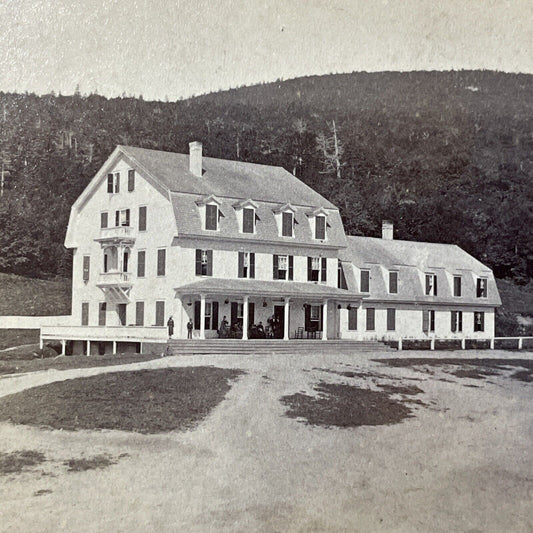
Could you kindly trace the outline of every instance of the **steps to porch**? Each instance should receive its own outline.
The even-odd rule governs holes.
[[[275,339],[262,340],[236,340],[228,339],[194,340],[170,339],[167,344],[167,355],[223,354],[243,355],[248,354],[254,355],[283,354],[292,355],[314,353],[332,353],[369,352],[374,351],[387,352],[396,350],[378,341],[326,340],[293,340],[287,341]]]

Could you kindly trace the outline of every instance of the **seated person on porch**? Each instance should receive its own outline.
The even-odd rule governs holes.
[[[224,316],[221,322],[220,327],[218,331],[218,334],[220,338],[227,338],[229,335],[229,324],[226,318],[226,316]]]
[[[261,320],[257,326],[257,328],[258,332],[261,337],[261,338],[265,338],[265,330],[263,326],[262,322]]]
[[[242,338],[242,326],[240,322],[236,322],[232,324],[231,328],[231,332],[230,336],[233,338]]]

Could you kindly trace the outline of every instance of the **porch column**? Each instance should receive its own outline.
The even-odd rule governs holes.
[[[201,293],[200,298],[200,339],[205,339],[205,295]]]
[[[328,312],[328,300],[324,298],[322,308],[322,325],[323,329],[322,336],[322,340],[328,340],[327,335],[327,328],[328,324],[327,320]]]
[[[289,340],[289,318],[290,300],[289,298],[285,298],[284,305],[284,335],[283,340]]]
[[[244,340],[248,340],[248,324],[249,314],[248,316],[249,310],[248,312],[249,307],[248,302],[249,298],[248,296],[244,296],[243,301],[243,319],[242,330],[243,328],[242,339]]]

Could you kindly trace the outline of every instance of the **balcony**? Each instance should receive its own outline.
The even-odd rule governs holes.
[[[136,236],[134,231],[131,226],[114,226],[116,227],[101,228],[100,231],[99,237],[94,240],[103,244],[134,244]]]
[[[113,271],[111,272],[100,273],[98,281],[96,285],[101,288],[110,287],[122,288],[126,289],[132,287],[132,277],[131,273],[125,272],[121,272]]]

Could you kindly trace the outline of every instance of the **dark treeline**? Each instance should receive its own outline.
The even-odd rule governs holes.
[[[0,200],[0,270],[35,276],[70,275],[70,254],[62,246],[71,205],[118,143],[186,153],[191,139],[204,142],[204,155],[283,166],[338,205],[349,233],[379,236],[382,218],[395,221],[396,238],[456,243],[493,268],[496,275],[525,284],[533,274],[533,76],[481,71],[454,72],[362,73],[302,78],[221,92],[174,102],[148,102],[140,98],[106,98],[95,94],[66,96],[0,93],[0,156],[4,179],[4,193]]]

